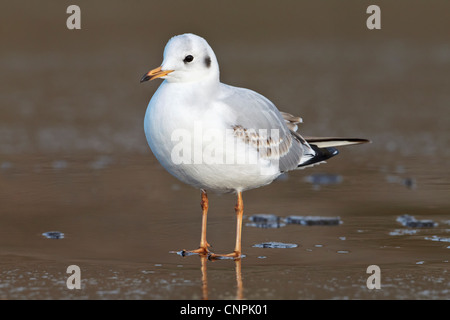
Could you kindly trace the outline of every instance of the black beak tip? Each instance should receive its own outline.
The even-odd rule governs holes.
[[[140,83],[146,82],[146,81],[150,80],[151,77],[148,75],[146,74],[141,78]]]

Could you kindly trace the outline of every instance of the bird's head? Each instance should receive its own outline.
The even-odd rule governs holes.
[[[163,62],[160,67],[154,69],[148,72],[142,77],[141,82],[143,82],[159,78],[165,79],[169,82],[191,82],[208,80],[215,81],[219,79],[219,66],[214,52],[205,39],[193,34],[188,33],[173,37],[168,42],[164,50],[164,55]]]

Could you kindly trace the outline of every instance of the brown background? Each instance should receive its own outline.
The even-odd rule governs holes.
[[[448,1],[376,1],[381,8],[381,30],[366,29],[368,1],[94,1],[76,1],[81,9],[81,30],[66,29],[68,1],[3,1],[0,18],[0,299],[199,299],[209,293],[209,298],[290,299],[399,299],[449,299],[448,263],[449,185],[450,26]],[[272,100],[281,110],[302,116],[301,134],[356,136],[372,139],[373,144],[343,149],[340,155],[325,165],[293,173],[267,187],[244,193],[246,219],[254,214],[340,216],[344,224],[334,227],[287,226],[276,230],[244,226],[243,250],[246,255],[240,269],[231,261],[207,262],[208,278],[206,290],[198,256],[183,258],[169,251],[196,248],[200,233],[199,192],[177,181],[162,169],[149,150],[142,130],[146,106],[159,83],[138,84],[143,73],[161,64],[164,45],[171,36],[189,31],[207,38],[219,59],[222,82],[254,89]],[[234,238],[234,195],[211,196],[208,240],[218,252],[232,249]],[[406,229],[395,220],[404,213],[436,221],[439,226],[428,229]],[[78,264],[82,271],[82,291],[70,291],[65,287],[67,265]],[[381,266],[382,290],[368,291],[366,268],[372,264]],[[298,244],[294,249],[260,249],[252,246],[269,240]],[[338,184],[311,185],[308,181],[318,174],[340,179]],[[66,233],[64,240],[45,239],[41,233],[56,230]],[[236,270],[241,270],[242,284],[236,282]]]

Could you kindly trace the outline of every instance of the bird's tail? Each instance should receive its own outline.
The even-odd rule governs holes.
[[[305,140],[311,145],[315,145],[320,148],[333,147],[351,145],[357,144],[368,143],[370,142],[370,140],[357,138],[352,138],[330,137],[304,137]]]
[[[306,141],[315,152],[316,154],[311,158],[305,162],[301,163],[297,168],[303,168],[311,166],[325,162],[328,159],[340,153],[336,147],[366,143],[371,142],[367,139],[353,138],[325,137],[303,137]]]

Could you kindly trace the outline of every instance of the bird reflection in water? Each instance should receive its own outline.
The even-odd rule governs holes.
[[[208,262],[210,262],[207,255],[199,255],[201,262],[202,284],[202,292],[203,300],[208,300],[209,296],[208,295],[209,291],[208,288],[207,265]],[[236,280],[236,299],[241,300],[243,299],[243,285],[241,267],[241,259],[234,259],[235,266]]]

